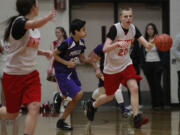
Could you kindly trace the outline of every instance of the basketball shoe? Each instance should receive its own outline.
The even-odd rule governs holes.
[[[65,130],[72,130],[73,128],[71,126],[64,122],[64,120],[60,119],[59,119],[56,126],[58,129]]]
[[[63,98],[61,97],[59,92],[55,93],[55,94],[53,98],[53,105],[55,113],[60,113],[60,109],[61,103],[63,100]]]
[[[95,112],[98,111],[96,110],[98,109],[93,107],[93,102],[90,100],[89,100],[86,105],[87,107],[87,118],[91,121],[95,120],[94,119]]]
[[[134,126],[135,128],[139,128],[143,125],[147,123],[148,123],[149,119],[145,117],[144,117],[140,114],[139,114],[135,116],[134,119]]]

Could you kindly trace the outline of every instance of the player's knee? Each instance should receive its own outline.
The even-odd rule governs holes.
[[[78,92],[75,98],[75,100],[80,100],[83,96],[83,92],[81,91],[79,92]]]
[[[35,103],[31,103],[28,107],[28,113],[30,113],[34,115],[38,114],[40,109],[40,103],[38,102],[33,102]]]
[[[137,94],[138,94],[138,87],[139,86],[135,85],[131,87],[131,94],[134,94],[132,95]]]
[[[114,97],[114,95],[109,95],[111,96],[107,96],[107,100],[110,101],[112,101]]]
[[[8,117],[9,120],[15,120],[17,117],[19,113],[14,113],[16,114],[9,114]]]

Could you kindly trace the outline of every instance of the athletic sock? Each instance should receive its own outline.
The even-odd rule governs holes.
[[[124,103],[120,103],[119,106],[122,112],[124,112],[126,110],[125,105]]]

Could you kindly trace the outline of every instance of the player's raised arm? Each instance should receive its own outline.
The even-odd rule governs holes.
[[[49,14],[47,16],[40,18],[36,20],[31,20],[27,21],[25,25],[25,29],[28,29],[39,28],[46,24],[47,22],[52,20],[55,16],[56,14],[56,10],[52,9],[54,10],[51,10]]]

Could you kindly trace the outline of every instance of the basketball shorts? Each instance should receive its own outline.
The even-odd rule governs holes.
[[[129,79],[136,79],[138,83],[142,78],[140,75],[137,75],[135,70],[133,66],[134,65],[130,65],[128,66],[121,72],[114,74],[105,74],[104,72],[104,84],[106,95],[113,95],[117,89],[118,89],[120,84],[124,85],[126,88],[127,86],[126,84]]]
[[[81,91],[81,82],[79,80],[76,72],[73,72],[69,73],[56,73],[56,79],[58,83],[58,85],[61,91],[64,96],[69,97],[73,99],[78,92]]]
[[[39,76],[39,72],[36,70],[26,75],[11,75],[4,73],[2,79],[2,83],[5,99],[5,103],[7,110],[8,113],[16,113],[20,111],[21,105],[26,105],[33,102],[40,102],[41,100],[41,85]]]

